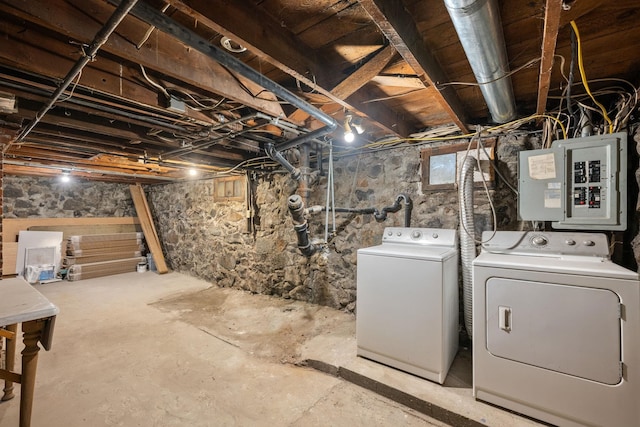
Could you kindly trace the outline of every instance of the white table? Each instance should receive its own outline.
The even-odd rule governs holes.
[[[0,370],[0,378],[5,380],[4,394],[0,400],[5,401],[13,398],[13,383],[21,383],[20,414],[20,427],[30,427],[39,346],[40,342],[45,350],[49,350],[51,345],[55,319],[60,310],[31,285],[20,277],[0,280],[0,338],[5,337],[7,342],[6,353],[6,370]],[[22,367],[21,374],[14,372],[14,366],[18,324],[22,324],[24,349],[22,353]]]

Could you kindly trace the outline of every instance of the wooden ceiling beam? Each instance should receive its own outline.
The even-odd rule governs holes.
[[[544,114],[546,107],[550,85],[551,76],[554,62],[554,57],[556,46],[562,9],[562,0],[546,0],[543,36],[541,51],[540,72],[538,82],[537,101],[536,114]]]
[[[134,64],[139,64],[175,79],[183,81],[188,84],[236,101],[262,112],[276,117],[282,114],[282,108],[277,102],[266,100],[251,94],[238,82],[237,78],[222,66],[196,50],[185,46],[174,38],[159,31],[154,33],[152,42],[146,44],[138,50],[128,34],[136,35],[140,26],[139,21],[129,16],[121,24],[116,31],[103,46],[102,50]],[[83,0],[78,8],[69,1],[51,0],[44,7],[43,2],[7,0],[0,4],[0,12],[17,16],[27,21],[61,34],[78,42],[90,41],[102,25],[99,21],[104,21],[113,12],[113,7],[100,1]],[[97,60],[102,60],[99,53]]]
[[[99,91],[103,93],[132,100],[139,104],[162,111],[158,105],[158,93],[134,81],[137,77],[128,67],[103,58],[99,62],[104,69],[98,69],[92,64],[84,68],[78,84],[81,87]],[[17,39],[27,33],[32,40],[35,33],[27,31],[20,34],[7,35],[12,45],[12,49],[0,50],[0,61],[6,64],[34,74],[51,78],[62,78],[74,62],[55,54],[51,39],[43,39],[41,44],[25,43]],[[216,123],[213,119],[200,112],[187,108],[184,114],[188,119],[181,118],[170,120],[174,123],[179,123],[188,120],[203,125],[210,125]],[[36,95],[23,93],[22,97],[46,102],[56,87],[29,82],[28,85],[48,93],[40,95]],[[70,96],[70,90],[74,91],[73,96],[77,99],[94,100],[94,96],[87,96],[82,94],[72,85],[62,97],[63,100]],[[0,34],[7,28],[0,17]],[[95,114],[107,116],[115,116],[97,110],[93,110]],[[67,103],[71,109],[81,109],[82,107]],[[107,101],[94,101],[108,107]],[[147,115],[151,117],[160,115],[146,111]],[[124,112],[128,111],[121,106],[116,107]],[[12,79],[2,74],[1,79]],[[18,90],[11,89],[12,92],[18,93]],[[119,120],[125,118],[120,114]],[[105,71],[110,68],[113,72]],[[33,58],[40,58],[34,62]]]
[[[417,28],[413,19],[399,0],[358,0],[360,4],[367,12],[393,46],[413,69],[426,86],[432,86],[437,89],[437,83],[448,81],[444,72],[434,56],[430,52]],[[453,121],[463,133],[468,133],[467,120],[462,104],[455,91],[450,85],[441,90],[437,90],[437,98],[442,107]]]
[[[394,48],[390,45],[383,48],[368,61],[339,83],[330,92],[340,98],[345,99],[353,94],[379,74],[389,62],[395,54]],[[297,110],[288,117],[293,121],[298,122],[305,121],[310,115],[301,110]],[[324,111],[328,107],[320,107]]]
[[[359,103],[357,99],[347,99],[333,93],[332,77],[326,71],[329,67],[322,63],[323,59],[315,56],[314,50],[307,47],[286,28],[262,14],[255,13],[240,2],[231,2],[223,0],[167,0],[172,6],[200,23],[246,47],[262,61],[269,63],[309,87],[320,93],[347,110],[358,112],[376,122],[386,131],[396,134],[398,129],[408,129],[406,122],[398,126],[399,117],[380,105],[368,105]]]

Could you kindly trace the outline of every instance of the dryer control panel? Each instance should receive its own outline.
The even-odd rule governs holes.
[[[497,231],[491,239],[492,232],[483,232],[483,241],[490,240],[483,244],[481,249],[485,252],[515,254],[535,254],[552,256],[567,255],[605,258],[609,258],[608,241],[606,235],[599,233],[555,232],[546,232],[530,231],[526,232],[514,231]]]
[[[451,247],[457,247],[457,231],[450,229],[420,228],[410,227],[386,227],[384,231],[382,239],[383,243],[399,243],[421,245],[433,245]]]

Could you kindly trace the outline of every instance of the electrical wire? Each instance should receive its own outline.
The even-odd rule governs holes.
[[[491,80],[484,82],[460,82],[458,81],[442,83],[436,83],[435,86],[439,90],[447,86],[457,85],[470,86],[481,86],[493,83],[502,79],[509,77],[514,74],[526,68],[530,67],[541,60],[543,58],[539,57],[531,60],[511,71],[501,76]]]
[[[493,234],[485,241],[478,239],[473,236],[476,244],[484,244],[493,239],[497,231],[497,217],[495,207],[484,176],[484,173],[481,167],[480,156],[480,151],[481,142],[480,142],[482,127],[479,126],[476,132],[469,142],[463,158],[461,164],[464,165],[469,154],[475,137],[478,141],[476,145],[476,154],[475,158],[476,162],[476,166],[480,175],[487,198],[488,199],[493,220]],[[463,220],[459,222],[467,236],[472,237],[465,225]],[[462,202],[459,197],[459,211],[463,211],[460,205]],[[470,173],[474,174],[475,170]],[[463,185],[460,181],[458,184]]]
[[[590,96],[593,101],[601,110],[604,118],[609,125],[609,133],[613,133],[613,124],[607,113],[607,112],[603,105],[597,101],[591,92],[586,75],[584,69],[583,60],[582,45],[580,37],[578,27],[573,19],[570,23],[576,36],[578,47],[578,63],[583,85],[585,89]]]
[[[143,76],[147,82],[162,92],[166,97],[168,100],[171,97],[168,91],[163,86],[156,82],[150,79],[146,73],[146,71],[143,65],[139,64]]]
[[[69,94],[66,98],[62,99],[59,99],[55,102],[60,103],[66,101],[72,98],[75,90],[79,82],[82,75],[82,71],[81,69],[76,78],[72,88]]]

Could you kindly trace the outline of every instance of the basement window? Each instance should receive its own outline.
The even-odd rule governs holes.
[[[233,177],[214,178],[214,202],[243,201],[245,200],[246,181],[246,176],[231,176]]]
[[[456,190],[460,171],[466,155],[476,158],[477,154],[477,142],[471,143],[471,148],[467,154],[468,143],[457,144],[437,147],[428,147],[421,150],[422,191]],[[493,188],[494,184],[493,168],[491,166],[494,157],[495,139],[482,140],[484,151],[480,147],[480,161],[482,172],[482,176],[479,171],[474,172],[474,181],[476,186],[482,186],[482,177],[483,176],[489,188]]]

